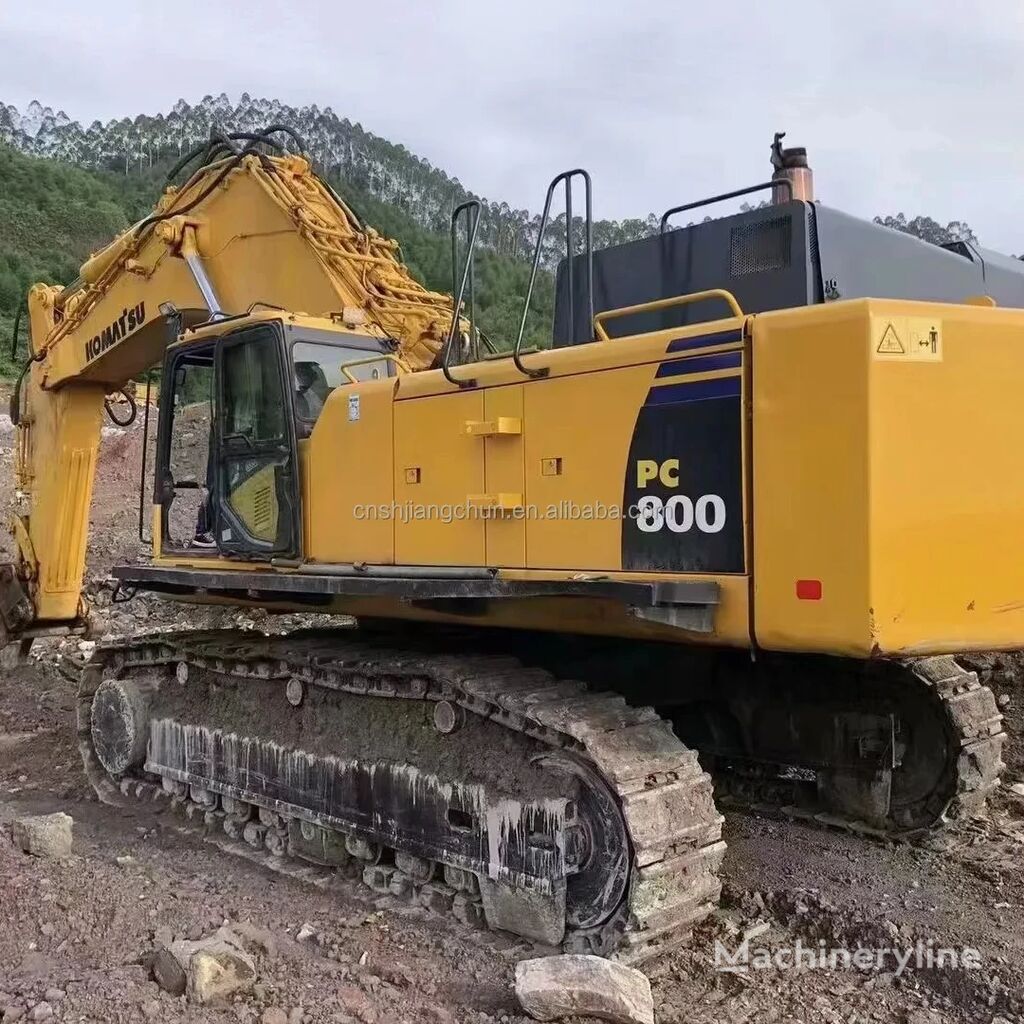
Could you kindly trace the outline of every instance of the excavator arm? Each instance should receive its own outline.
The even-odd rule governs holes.
[[[11,403],[16,425],[16,564],[0,567],[0,615],[6,640],[76,624],[85,615],[81,597],[91,499],[105,394],[158,363],[179,327],[245,313],[261,305],[333,318],[346,327],[387,340],[408,367],[421,370],[432,365],[451,327],[452,301],[417,284],[400,261],[397,244],[365,226],[302,156],[283,153],[269,129],[261,134],[218,138],[192,155],[201,163],[182,186],[168,186],[152,213],[87,260],[76,283],[66,288],[38,284],[28,296],[31,355]]]

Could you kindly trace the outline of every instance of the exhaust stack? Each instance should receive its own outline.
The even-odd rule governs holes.
[[[791,199],[814,202],[813,173],[808,164],[805,147],[782,148],[781,140],[785,137],[785,132],[776,132],[771,149],[771,162],[774,169],[772,182],[789,181],[793,194],[784,186],[776,185],[772,191],[772,204],[786,203]]]

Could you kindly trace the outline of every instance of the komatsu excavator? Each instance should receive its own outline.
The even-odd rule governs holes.
[[[82,671],[78,730],[87,772],[102,799],[169,804],[236,847],[345,874],[473,925],[636,962],[678,944],[716,904],[724,846],[715,798],[886,835],[911,835],[977,810],[998,780],[1003,731],[992,693],[955,660],[958,652],[1019,646],[1024,638],[1024,569],[1014,553],[1024,530],[1024,456],[1018,407],[1024,384],[1024,281],[1021,265],[963,242],[941,249],[815,203],[806,153],[774,143],[771,181],[667,211],[658,236],[592,252],[590,177],[567,171],[548,188],[541,236],[562,183],[569,209],[551,349],[525,351],[521,342],[483,357],[471,303],[478,204],[466,203],[453,214],[453,301],[414,282],[393,243],[374,233],[311,169],[296,137],[278,128],[216,137],[174,169],[192,176],[165,192],[153,213],[88,260],[70,288],[36,285],[29,294],[31,354],[12,405],[17,429],[17,563],[3,568],[0,608],[7,642],[83,628],[86,537],[105,395],[160,365],[155,465],[150,477],[152,559],[114,569],[124,594],[147,590],[178,600],[339,615],[338,629],[275,636],[252,631],[182,632],[100,644]],[[743,213],[673,230],[674,215],[763,189],[773,201]],[[572,185],[585,186],[585,218],[572,217]]]

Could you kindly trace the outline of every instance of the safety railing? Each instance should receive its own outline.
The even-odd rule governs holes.
[[[575,234],[572,198],[572,180],[576,177],[583,178],[585,195],[585,247],[587,303],[587,320],[588,330],[594,319],[593,260],[592,184],[589,173],[581,167],[558,174],[549,185],[541,219],[535,251],[518,334],[513,353],[513,361],[517,369],[526,376],[534,378],[546,376],[550,369],[546,367],[528,368],[521,362],[521,351],[535,283],[543,248],[545,234],[550,215],[551,204],[556,187],[563,182],[565,186],[566,226],[566,271],[568,300],[569,334],[572,344],[577,341],[576,328],[574,284]]]
[[[458,337],[464,301],[468,289],[469,346],[476,347],[475,356],[479,356],[475,320],[475,265],[474,254],[478,233],[481,205],[478,200],[470,199],[456,206],[451,215],[452,273],[452,290],[456,297],[454,301],[452,319],[442,358],[442,372],[449,382],[463,388],[476,386],[475,378],[456,378],[451,371],[451,361]],[[465,221],[465,240],[466,248],[461,277],[457,292],[455,286],[458,276],[458,238],[460,219]]]
[[[348,379],[349,383],[360,383],[359,378],[350,372],[351,368],[386,361],[395,365],[399,374],[412,372],[411,368],[408,363],[392,353],[378,353],[373,355],[353,360],[343,364],[338,368]]]
[[[734,295],[725,289],[711,289],[703,291],[686,294],[615,309],[603,311],[595,316],[593,320],[595,334],[600,341],[612,340],[603,326],[605,321],[641,313],[655,312],[673,307],[711,300],[721,300],[727,304],[734,318],[742,319],[745,315]]]
[[[675,214],[715,204],[720,202],[765,190],[781,187],[788,189],[790,201],[793,197],[793,184],[788,178],[778,178],[741,189],[736,190],[693,202],[680,205],[668,209],[662,216],[660,222],[660,234],[664,235],[670,218]]]

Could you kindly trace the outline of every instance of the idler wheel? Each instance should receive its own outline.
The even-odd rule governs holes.
[[[106,680],[99,686],[92,700],[90,719],[92,742],[97,758],[105,770],[113,776],[121,776],[141,766],[145,762],[148,740],[148,699],[133,680]]]
[[[577,808],[577,824],[571,832],[567,858],[576,868],[567,878],[566,923],[572,929],[595,928],[610,919],[625,897],[630,873],[631,850],[625,822],[617,799],[607,783],[591,765],[566,751],[540,755],[535,761],[539,765],[574,777],[578,783]]]

